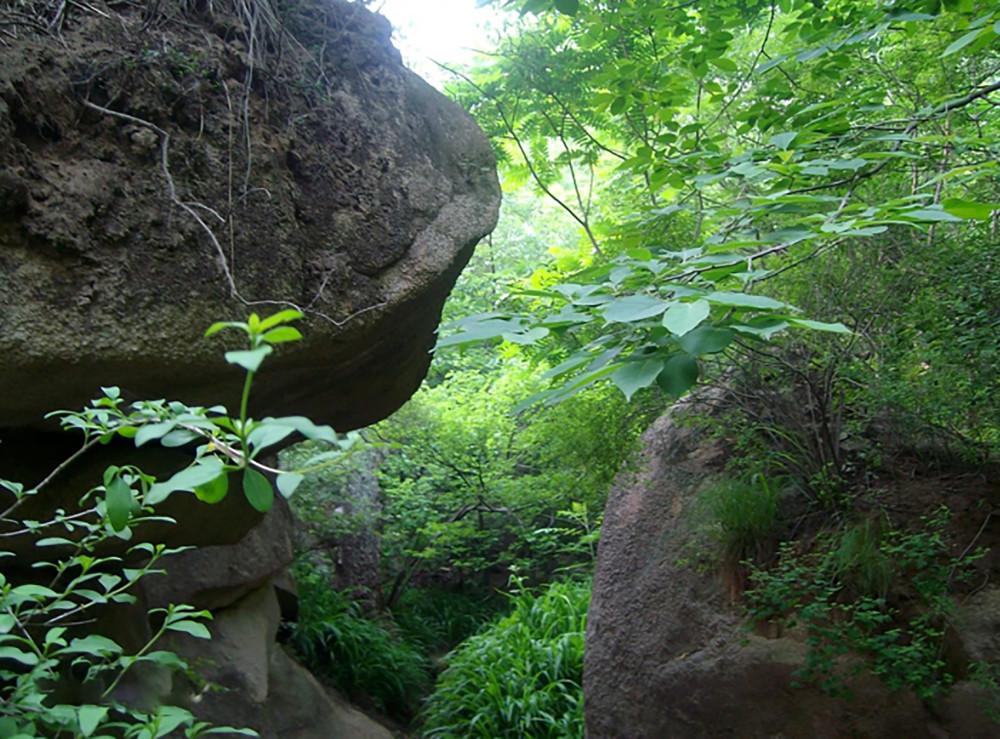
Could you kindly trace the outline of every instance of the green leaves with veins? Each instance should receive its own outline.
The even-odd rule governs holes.
[[[117,701],[116,686],[137,665],[148,665],[166,673],[190,668],[177,654],[158,647],[167,632],[200,639],[210,638],[210,613],[179,604],[152,611],[150,622],[159,625],[147,643],[129,652],[111,638],[97,634],[69,639],[67,629],[71,624],[88,623],[99,608],[114,604],[135,604],[134,585],[156,569],[161,558],[182,551],[146,541],[130,545],[134,529],[148,522],[173,523],[172,519],[156,515],[155,508],[176,493],[192,493],[203,503],[215,504],[227,497],[234,474],[250,506],[264,514],[273,506],[274,489],[268,476],[276,476],[279,491],[289,497],[308,473],[338,463],[361,445],[358,434],[341,435],[302,416],[251,418],[246,414],[253,376],[277,345],[302,338],[300,332],[287,324],[303,315],[291,309],[263,319],[252,314],[247,321],[213,324],[206,335],[232,329],[244,333],[249,348],[226,352],[226,359],[246,373],[239,415],[233,415],[223,406],[190,406],[178,401],[149,400],[126,403],[119,388],[107,387],[83,410],[50,413],[65,430],[83,435],[83,447],[33,489],[9,480],[0,481],[0,498],[5,498],[3,537],[30,538],[36,550],[36,565],[51,572],[45,584],[8,582],[6,573],[0,573],[0,708],[0,736],[164,736],[181,729],[188,738],[220,733],[256,736],[254,731],[200,723],[187,709],[157,704],[143,711]],[[160,480],[131,465],[106,467],[100,485],[84,492],[73,512],[57,509],[45,520],[20,520],[18,508],[26,501],[44,493],[50,480],[64,467],[95,446],[112,442],[116,438],[130,440],[137,448],[154,444],[192,454],[189,465]],[[316,452],[301,471],[271,469],[258,458],[295,435],[312,441]],[[88,704],[60,703],[50,690],[71,668],[104,692]],[[97,555],[110,550],[121,555]]]
[[[1000,25],[996,7],[970,2],[939,3],[919,9],[866,0],[674,3],[516,1],[502,4],[523,12],[517,27],[449,90],[490,135],[509,186],[529,188],[557,206],[578,227],[579,243],[551,244],[556,258],[510,292],[512,298],[489,315],[442,331],[439,348],[505,341],[504,352],[523,351],[552,365],[574,361],[554,376],[550,400],[608,378],[629,396],[648,386],[653,367],[682,354],[695,358],[765,341],[789,330],[848,332],[837,316],[802,316],[771,293],[772,278],[834,249],[861,248],[875,237],[904,242],[994,223],[1000,143],[994,65]],[[677,389],[685,382],[655,383]],[[694,374],[687,359],[683,379]]]
[[[257,511],[264,513],[270,509],[273,503],[274,492],[270,482],[259,472],[252,468],[246,468],[243,475],[243,489],[248,501]]]
[[[176,492],[192,493],[205,503],[218,503],[230,493],[229,474],[241,472],[242,490],[252,508],[265,513],[273,503],[274,491],[268,476],[277,476],[282,495],[290,496],[301,479],[301,474],[271,468],[258,460],[261,454],[287,442],[293,434],[328,446],[328,455],[322,462],[313,464],[312,470],[337,463],[357,446],[357,435],[339,436],[330,426],[318,425],[303,416],[249,418],[247,411],[253,377],[277,344],[299,340],[302,333],[287,324],[302,317],[300,311],[286,310],[262,319],[253,313],[246,322],[218,322],[208,329],[206,337],[228,329],[244,333],[250,348],[225,352],[226,361],[246,371],[239,415],[234,418],[224,406],[196,407],[173,401],[141,401],[125,407],[119,388],[102,388],[102,396],[81,412],[56,412],[64,428],[84,432],[88,444],[105,443],[116,435],[132,439],[137,447],[155,443],[170,448],[193,448],[195,457],[190,465],[161,481],[112,467],[101,491],[104,496],[103,509],[112,530],[121,536],[129,536],[130,521],[139,512],[161,503]]]
[[[459,332],[442,338],[438,347],[475,345],[488,340],[512,341],[516,327],[516,344],[530,346],[548,338],[554,346],[578,336],[591,338],[576,352],[545,374],[556,383],[532,399],[555,403],[600,380],[610,379],[628,398],[654,383],[674,396],[690,388],[700,373],[692,359],[678,360],[678,352],[696,357],[725,351],[740,333],[741,341],[761,341],[788,327],[839,332],[848,332],[842,324],[817,322],[788,316],[797,309],[780,300],[739,290],[744,284],[765,275],[755,264],[755,259],[734,254],[728,246],[723,250],[700,248],[678,252],[662,251],[658,254],[636,250],[605,265],[574,276],[574,283],[525,291],[533,301],[534,312],[513,316],[494,313],[462,320],[453,325]],[[594,281],[590,284],[580,282],[585,275]],[[544,334],[537,329],[550,327]]]
[[[711,308],[709,303],[704,298],[691,303],[676,303],[665,313],[662,325],[677,337],[683,337],[709,317]]]

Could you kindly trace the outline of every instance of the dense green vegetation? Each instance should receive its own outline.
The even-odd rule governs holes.
[[[454,291],[431,377],[409,406],[367,435],[392,447],[380,468],[382,572],[382,625],[405,641],[412,603],[465,597],[482,604],[514,572],[520,579],[509,617],[492,621],[449,656],[422,718],[428,736],[476,725],[484,736],[575,736],[578,702],[556,709],[547,699],[576,685],[580,674],[560,672],[576,624],[564,632],[527,614],[576,602],[574,574],[588,570],[608,484],[653,416],[701,382],[728,388],[721,406],[694,422],[731,451],[727,477],[705,493],[699,514],[704,529],[690,566],[719,568],[753,621],[806,624],[811,654],[799,678],[843,694],[842,655],[852,653],[893,688],[908,687],[930,702],[955,678],[940,652],[957,590],[979,556],[973,542],[959,554],[945,534],[946,495],[921,498],[908,518],[886,510],[884,483],[911,452],[933,464],[983,465],[995,456],[1000,417],[996,389],[1000,284],[996,281],[998,184],[996,103],[1000,6],[966,0],[879,3],[796,0],[680,3],[514,0],[497,46],[474,67],[456,70],[449,92],[488,131],[498,156],[506,197],[500,227],[480,250]],[[507,674],[533,679],[559,674],[525,692]],[[435,657],[465,634],[457,632],[424,652]]]
[[[468,639],[451,655],[426,708],[425,736],[442,737],[583,737],[583,717],[582,680],[584,633],[590,586],[587,582],[565,581],[552,584],[540,597],[521,589],[513,595],[511,613],[482,632]]]
[[[337,459],[351,442],[301,417],[254,419],[246,414],[254,376],[275,345],[302,337],[290,323],[304,316],[288,309],[263,319],[252,313],[247,322],[216,323],[207,330],[206,338],[226,328],[244,333],[249,348],[226,352],[225,360],[246,372],[239,412],[231,414],[224,406],[194,407],[178,401],[150,400],[127,404],[119,387],[106,387],[84,410],[51,412],[64,430],[82,436],[82,446],[32,487],[15,480],[0,480],[6,506],[0,515],[7,546],[0,554],[9,564],[18,560],[18,546],[34,548],[33,577],[13,570],[0,578],[0,735],[17,739],[46,736],[159,738],[182,731],[185,738],[219,734],[257,736],[254,730],[210,725],[141,677],[156,669],[169,680],[173,672],[199,679],[187,661],[165,647],[165,637],[178,634],[209,640],[211,612],[180,603],[147,610],[154,631],[135,645],[135,634],[104,635],[86,630],[107,605],[139,605],[135,584],[159,571],[162,558],[186,549],[143,539],[132,544],[133,528],[146,522],[176,523],[155,510],[176,493],[188,493],[207,503],[218,503],[228,494],[230,478],[239,479],[245,499],[260,513],[270,510],[274,497],[273,485],[262,473],[277,473],[256,458],[295,431],[329,449],[323,454]],[[109,465],[103,472],[101,484],[83,492],[75,512],[60,508],[46,512],[47,521],[29,518],[32,507],[71,463],[99,446],[130,439],[138,447],[151,443],[171,448],[194,442],[199,446],[190,465],[162,481],[133,465]],[[278,490],[290,491],[301,477],[296,471],[277,474]]]
[[[805,628],[810,655],[798,678],[843,695],[846,663],[934,702],[963,670],[996,687],[996,665],[950,665],[940,656],[958,591],[982,555],[971,535],[958,548],[949,537],[948,497],[926,492],[903,514],[886,504],[886,481],[905,463],[912,478],[935,465],[987,465],[1000,443],[1000,394],[996,393],[1000,302],[998,117],[1000,5],[972,1],[720,0],[672,5],[628,0],[510,0],[512,16],[492,54],[457,74],[449,93],[475,116],[494,142],[507,195],[501,226],[476,255],[447,308],[437,358],[423,389],[393,417],[348,439],[299,417],[255,420],[246,414],[253,377],[276,344],[298,339],[294,311],[210,328],[242,331],[250,343],[225,357],[247,373],[241,408],[233,413],[153,401],[125,407],[113,388],[82,412],[60,414],[65,427],[84,433],[84,450],[118,435],[139,444],[200,445],[193,466],[160,482],[132,467],[110,468],[81,515],[23,522],[16,509],[40,490],[4,480],[5,522],[53,552],[51,585],[4,583],[0,595],[0,734],[162,736],[182,726],[191,737],[213,731],[182,709],[162,705],[144,712],[117,701],[113,690],[137,662],[185,670],[176,654],[68,634],[60,616],[118,601],[167,549],[116,542],[149,563],[138,570],[96,555],[98,546],[121,539],[171,493],[187,490],[209,504],[226,497],[232,480],[256,509],[267,511],[277,491],[290,497],[303,525],[297,569],[301,607],[286,639],[312,669],[363,706],[427,736],[582,736],[582,649],[591,574],[607,491],[653,417],[702,383],[724,389],[718,406],[690,421],[730,450],[726,473],[700,500],[703,532],[689,565],[718,569],[751,622]],[[46,704],[50,681],[74,671],[104,682],[99,698]],[[160,615],[161,628],[204,637],[207,614],[180,606]],[[261,460],[297,432],[312,441],[286,453],[279,472]]]

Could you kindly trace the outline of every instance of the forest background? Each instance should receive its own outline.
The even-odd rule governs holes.
[[[213,417],[214,409],[144,407],[126,415],[114,387],[83,413],[64,413],[64,425],[84,430],[89,445],[118,434],[165,443],[170,434],[219,440],[243,476],[243,490],[253,507],[266,511],[275,493],[254,455],[297,431],[314,440],[284,452],[278,483],[301,522],[296,569],[301,608],[281,635],[315,673],[404,733],[438,737],[584,736],[582,671],[586,614],[605,501],[616,476],[629,474],[642,431],[676,401],[713,385],[721,401],[689,417],[702,434],[726,446],[728,462],[700,499],[701,524],[687,564],[720,579],[750,622],[805,624],[811,650],[798,678],[843,696],[842,655],[931,704],[958,678],[973,676],[997,698],[1000,670],[994,663],[948,665],[941,655],[956,606],[986,555],[977,545],[993,514],[988,495],[973,503],[985,519],[975,537],[955,537],[947,494],[923,490],[920,511],[901,517],[886,504],[884,482],[903,465],[950,466],[981,476],[991,471],[1000,438],[998,371],[1000,176],[995,93],[1000,92],[1000,4],[962,0],[690,0],[670,5],[640,0],[497,0],[510,14],[493,49],[453,74],[447,93],[473,115],[492,140],[506,193],[501,224],[474,255],[446,307],[434,365],[420,392],[392,418],[347,439],[298,419],[247,419],[252,378],[275,344],[298,339],[294,311],[211,328],[243,331],[250,348],[226,355],[247,374],[240,417]],[[0,674],[14,686],[0,728],[47,722],[89,735],[109,716],[107,705],[39,711],[58,659],[98,659],[89,672],[128,668],[163,652],[124,657],[100,640],[66,642],[60,631],[40,645],[17,633],[14,615],[2,621],[5,656],[30,669]],[[86,532],[98,538],[127,532],[141,499],[190,488],[206,501],[225,496],[229,470],[213,453],[162,484],[128,467],[109,470]],[[3,591],[23,613],[51,617],[64,595],[31,585]],[[182,610],[165,615],[163,628],[202,637],[206,615]],[[119,597],[142,572],[128,571],[80,608]],[[338,463],[302,477],[321,443],[335,444]],[[131,718],[149,725],[188,722],[193,736],[212,730],[161,712]],[[99,577],[82,558],[81,584]],[[3,481],[18,507],[27,492]]]
[[[579,686],[587,579],[608,487],[650,421],[697,383],[725,383],[738,397],[706,424],[731,445],[730,479],[708,495],[704,559],[731,573],[758,565],[769,573],[747,583],[751,616],[786,615],[804,604],[762,605],[794,560],[775,556],[781,512],[824,511],[826,523],[808,545],[815,582],[853,591],[852,614],[879,607],[896,626],[884,595],[913,572],[887,570],[884,556],[907,533],[880,525],[874,483],[886,462],[885,438],[870,433],[879,423],[916,445],[929,439],[974,465],[992,458],[997,444],[996,370],[998,314],[996,104],[1000,7],[986,3],[748,2],[526,2],[492,51],[470,68],[457,69],[448,90],[489,133],[500,161],[506,197],[500,228],[478,250],[446,309],[446,327],[429,381],[408,406],[372,432],[388,445],[379,468],[381,508],[370,522],[381,534],[383,586],[379,606],[394,614],[389,632],[437,657],[505,605],[490,597],[500,575],[512,575],[514,613],[475,637],[442,662],[449,667],[424,710],[428,735],[457,736],[471,721],[487,734],[570,735],[582,732]],[[558,603],[575,603],[544,659],[509,635],[547,608],[560,618],[551,598],[535,601],[527,587],[566,579]],[[905,684],[933,698],[949,681],[932,665]],[[926,643],[931,651],[946,628],[945,605],[927,606]],[[326,482],[298,503],[307,523],[323,527],[306,503],[329,494]],[[552,672],[552,650],[570,671],[549,676],[553,691],[539,690],[537,675]],[[903,550],[929,546],[941,558],[951,550],[928,534]],[[495,697],[473,687],[477,673],[496,679]],[[893,645],[871,652],[869,658],[892,662]],[[306,578],[322,578],[323,566],[308,565]],[[425,683],[411,689],[410,716]],[[338,600],[338,608],[361,617],[361,610]],[[840,552],[841,567],[830,566],[830,552]]]
[[[386,613],[393,643],[417,645],[414,675],[426,676],[427,654],[443,673],[421,716],[428,736],[456,736],[476,725],[484,736],[582,736],[580,681],[587,586],[607,490],[647,424],[698,384],[722,384],[730,391],[724,408],[701,421],[732,450],[726,478],[707,493],[704,547],[692,559],[729,577],[752,619],[803,616],[817,624],[837,608],[849,622],[873,617],[872,628],[821,634],[804,675],[837,692],[830,645],[855,651],[889,682],[933,701],[951,681],[937,659],[956,591],[947,568],[908,621],[892,610],[890,592],[915,581],[914,552],[962,568],[942,530],[948,500],[938,499],[937,523],[891,521],[880,504],[878,479],[901,446],[929,449],[981,470],[995,455],[997,440],[998,213],[997,108],[1000,5],[976,2],[739,1],[662,3],[518,0],[497,46],[454,74],[447,92],[473,114],[494,142],[505,192],[501,225],[478,250],[446,308],[444,329],[430,377],[411,403],[368,435],[387,446],[379,453],[380,502],[365,521],[380,535],[382,578],[379,594],[364,606],[337,600],[309,612],[316,625],[331,611]],[[405,719],[417,714],[425,676],[390,698],[358,676],[353,689]],[[299,498],[298,510],[320,541],[331,482],[323,481]],[[798,543],[781,541],[789,518],[801,522],[820,513],[823,525],[799,528]],[[302,564],[305,582],[324,582],[324,566],[314,553]],[[314,635],[302,640],[304,652],[322,661],[329,645]],[[442,660],[438,659],[484,623],[493,623]],[[976,666],[995,685],[995,666]],[[511,636],[535,628],[535,641]],[[876,642],[894,627],[904,635]],[[399,672],[381,664],[372,673]]]

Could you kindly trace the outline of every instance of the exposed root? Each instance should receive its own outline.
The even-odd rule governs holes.
[[[169,200],[195,220],[208,237],[213,246],[231,296],[246,306],[269,305],[293,308],[305,314],[316,316],[340,328],[359,316],[385,307],[389,303],[385,301],[361,309],[340,320],[312,308],[322,295],[329,277],[325,278],[314,296],[306,306],[300,306],[290,300],[248,300],[239,291],[224,250],[214,231],[200,214],[199,209],[207,213],[225,225],[228,221],[214,209],[198,201],[184,201],[178,196],[176,186],[169,167],[169,153],[170,133],[149,121],[84,100],[85,106],[100,113],[121,119],[154,131],[160,138],[160,167],[166,181]],[[228,220],[232,234],[232,216]]]
[[[322,60],[285,29],[286,20],[274,0],[156,0],[146,3],[120,0],[116,5],[143,11],[141,32],[171,24],[191,25],[217,15],[234,19],[245,46],[243,88],[238,101],[224,88],[231,121],[239,120],[239,124],[230,123],[229,160],[226,188],[227,203],[224,213],[204,203],[181,198],[170,169],[170,132],[148,120],[88,100],[83,101],[87,108],[153,131],[159,139],[159,165],[166,183],[168,200],[195,221],[211,243],[230,296],[245,306],[268,305],[290,307],[319,318],[339,328],[361,315],[386,307],[387,300],[362,308],[339,320],[316,309],[333,274],[325,276],[312,298],[301,306],[289,300],[250,300],[241,293],[236,278],[236,210],[252,194],[260,191],[270,195],[266,189],[252,187],[253,158],[251,97],[256,75],[266,70],[269,86],[275,84],[279,90],[288,74],[299,81],[313,79],[321,83],[327,78]],[[91,13],[110,18],[107,11],[84,0],[20,0],[12,7],[0,10],[0,44],[4,35],[15,38],[24,33],[58,35],[69,17],[79,13]],[[310,85],[320,97],[328,85]],[[220,236],[214,223],[227,230],[228,236]],[[237,148],[244,148],[242,163],[235,154]],[[234,126],[241,130],[233,136]]]

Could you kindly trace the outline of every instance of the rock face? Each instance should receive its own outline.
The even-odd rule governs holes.
[[[286,506],[280,502],[265,517],[263,523],[236,545],[212,547],[175,554],[163,564],[171,576],[146,580],[146,600],[151,607],[171,603],[187,603],[213,610],[212,639],[208,641],[179,636],[170,645],[197,670],[200,680],[197,684],[175,675],[169,689],[174,704],[183,705],[213,724],[256,728],[260,736],[287,739],[326,739],[337,737],[364,739],[390,739],[390,732],[325,689],[274,640],[281,620],[294,615],[282,611],[283,590],[282,573],[292,560],[292,520]]]
[[[982,691],[968,682],[960,682],[933,711],[907,691],[891,692],[874,677],[857,678],[850,686],[855,698],[849,702],[827,696],[815,688],[791,688],[792,673],[804,664],[805,643],[791,635],[770,639],[746,632],[741,614],[714,573],[701,571],[688,564],[698,494],[720,469],[722,448],[699,437],[694,427],[676,422],[687,410],[682,403],[660,418],[645,434],[638,473],[622,476],[607,502],[587,628],[584,683],[587,734],[594,739],[614,738],[755,737],[996,737],[997,727],[982,715]],[[983,592],[964,607],[966,651],[970,659],[995,660],[999,653],[995,632],[999,589]]]
[[[364,425],[386,416],[410,396],[425,374],[442,303],[475,244],[495,225],[500,195],[490,146],[471,118],[405,68],[389,42],[389,23],[355,3],[331,0],[286,4],[269,0],[225,1],[208,3],[93,4],[23,26],[0,53],[0,349],[6,359],[0,367],[0,428],[35,424],[50,409],[82,406],[101,385],[119,385],[133,397],[177,397],[191,404],[236,402],[240,373],[221,362],[222,342],[201,338],[210,323],[297,306],[308,312],[304,341],[288,347],[269,362],[256,387],[254,414],[301,414],[342,429]],[[52,21],[52,34],[32,32]]]
[[[229,0],[133,3],[96,1],[84,4],[19,3],[1,10],[4,33],[0,63],[0,378],[0,462],[6,478],[35,485],[80,446],[41,417],[51,409],[83,407],[100,386],[119,385],[127,399],[177,398],[191,405],[237,405],[244,373],[222,362],[222,351],[239,345],[202,335],[211,323],[296,307],[306,313],[303,341],[282,346],[255,381],[250,415],[302,415],[344,431],[388,416],[414,392],[426,373],[443,302],[477,242],[495,226],[500,196],[491,146],[469,116],[403,67],[386,22],[357,3],[340,0]],[[171,534],[140,526],[135,535],[202,547],[170,557],[161,580],[148,580],[138,606],[106,612],[95,626],[135,647],[151,636],[145,609],[184,602],[214,611],[214,641],[176,644],[218,689],[207,692],[153,675],[150,689],[165,692],[210,721],[256,728],[262,737],[388,737],[390,733],[330,695],[274,642],[279,619],[294,612],[294,588],[285,572],[292,556],[290,514],[280,503],[262,519],[238,493],[207,508],[188,496],[160,511],[180,521]],[[21,510],[75,505],[82,493],[100,484],[105,465],[133,463],[161,479],[190,461],[184,451],[111,444],[63,470],[56,481]],[[7,577],[30,570],[30,557],[4,559]]]

